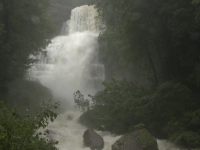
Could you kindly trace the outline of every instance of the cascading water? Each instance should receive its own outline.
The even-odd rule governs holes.
[[[97,12],[93,6],[89,6],[85,5],[72,10],[71,18],[63,27],[62,32],[62,36],[59,36],[53,39],[51,43],[46,49],[47,55],[40,54],[37,58],[39,61],[30,69],[29,74],[29,79],[39,81],[39,82],[52,90],[54,96],[62,99],[66,101],[68,106],[65,107],[68,108],[74,104],[73,99],[73,94],[76,90],[80,90],[84,95],[90,94],[94,94],[98,90],[102,89],[101,82],[105,80],[105,75],[104,66],[99,63],[97,54],[98,52],[98,44],[97,40],[99,31],[99,27],[96,21]],[[61,150],[75,150],[90,149],[88,148],[84,148],[83,143],[83,134],[87,127],[82,126],[77,122],[78,118],[81,114],[78,112],[70,110],[66,110],[64,114],[59,115],[55,122],[49,124],[48,128],[50,131],[52,138],[59,141],[58,148]],[[106,132],[97,132],[103,137],[105,141],[105,145],[104,149],[109,150],[112,143],[116,141],[117,138]],[[61,101],[61,105],[66,103]]]
[[[68,27],[65,28],[69,30],[69,34],[63,36],[59,36],[53,39],[51,44],[46,48],[47,52],[47,56],[42,55],[42,54],[38,56],[39,62],[32,67],[30,72],[32,80],[38,80],[44,85],[50,88],[53,92],[56,97],[60,97],[68,100],[68,102],[73,104],[73,94],[77,89],[81,90],[85,94],[91,94],[101,89],[101,82],[105,79],[104,66],[98,62],[98,56],[97,58],[98,48],[98,41],[97,43],[98,33],[97,24],[95,23],[94,19],[97,14],[96,10],[91,6],[86,6],[86,5],[74,9],[72,11],[71,20],[67,21]],[[67,31],[63,29],[63,33],[61,34],[66,34]]]
[[[101,26],[103,26],[100,22],[97,17],[98,15],[97,11],[95,10],[93,6],[89,6],[86,5],[73,9],[71,15],[71,19],[65,23],[63,27],[62,32],[61,34],[65,34],[77,32],[90,31],[94,33],[99,33]]]
[[[40,54],[37,58],[39,61],[30,69],[28,77],[31,80],[36,80],[40,82],[47,87],[51,89],[55,97],[59,97],[65,101],[61,101],[63,107],[69,108],[64,114],[59,115],[57,119],[52,123],[49,124],[48,129],[49,129],[51,138],[52,138],[60,142],[57,147],[61,150],[88,150],[90,149],[83,146],[83,139],[82,135],[87,128],[77,123],[78,118],[81,114],[78,112],[69,109],[70,107],[68,106],[73,106],[73,94],[76,90],[80,90],[85,95],[89,94],[93,94],[98,90],[102,89],[101,82],[105,80],[105,75],[104,66],[99,63],[97,55],[98,51],[98,44],[97,40],[100,26],[103,26],[94,18],[97,16],[97,12],[93,6],[85,6],[87,5],[72,9],[71,19],[64,24],[63,27],[61,36],[52,39],[52,43],[46,48],[47,56]],[[104,132],[98,131],[98,132],[104,139],[105,145],[103,150],[111,150],[111,145],[120,137],[112,135],[108,132]],[[170,144],[163,141],[158,140],[159,150],[173,150]],[[67,103],[67,106],[64,106],[63,105]]]

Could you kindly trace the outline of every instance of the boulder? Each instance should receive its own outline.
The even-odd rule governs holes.
[[[119,139],[112,145],[112,150],[158,150],[157,143],[156,139],[145,129],[141,129],[130,133],[124,135]]]
[[[104,141],[102,137],[93,130],[91,129],[87,129],[84,133],[83,137],[84,139],[84,143],[86,147],[90,147],[91,150],[102,150],[104,146]]]

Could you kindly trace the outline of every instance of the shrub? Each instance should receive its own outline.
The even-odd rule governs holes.
[[[58,101],[53,106],[50,99],[48,103],[41,103],[41,104],[40,108],[35,110],[35,115],[32,115],[29,110],[29,108],[26,108],[26,111],[25,115],[21,116],[21,115],[15,106],[10,112],[4,105],[2,101],[0,104],[0,149],[7,150],[56,150],[58,149],[54,146],[58,143],[57,142],[48,140],[49,139],[42,138],[39,136],[43,133],[37,133],[38,128],[44,128],[49,124],[48,119],[49,119],[53,122],[54,120],[57,116],[58,115],[51,110],[56,109],[57,109],[60,104]]]
[[[78,91],[74,94],[74,98],[75,102],[77,108],[84,112],[89,110],[93,113],[87,113],[88,115],[90,114],[90,116],[86,117],[87,116],[84,117],[89,119],[87,120],[93,120],[93,122],[98,122],[98,127],[101,126],[106,130],[110,130],[110,131],[115,133],[120,134],[127,132],[127,131],[131,125],[140,123],[137,118],[141,118],[144,110],[143,111],[143,106],[147,103],[148,99],[149,98],[147,93],[141,88],[134,86],[132,82],[127,82],[126,80],[118,81],[113,79],[112,82],[108,83],[103,83],[104,87],[105,87],[104,90],[98,92],[93,96],[89,95],[90,100],[88,99],[84,99],[83,95]],[[92,119],[87,118],[89,117]]]

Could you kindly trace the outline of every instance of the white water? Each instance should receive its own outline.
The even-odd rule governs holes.
[[[167,141],[168,140],[157,140],[158,148],[160,150],[181,150],[181,149],[177,147],[177,146],[172,143]]]
[[[84,150],[90,149],[83,146],[83,134],[86,128],[78,123],[78,119],[81,114],[77,111],[70,110],[69,106],[73,107],[73,93],[77,90],[79,90],[86,95],[89,94],[93,94],[102,88],[101,82],[105,80],[105,75],[104,66],[99,63],[97,55],[98,51],[98,44],[97,40],[98,36],[99,28],[98,24],[95,20],[97,13],[93,6],[81,6],[72,10],[71,19],[64,24],[62,31],[62,35],[52,39],[52,43],[46,48],[47,52],[47,56],[41,55],[37,56],[39,61],[30,69],[29,74],[29,79],[38,81],[52,90],[54,96],[62,99],[61,104],[63,108],[65,107],[68,108],[64,114],[60,114],[56,120],[47,127],[51,131],[50,137],[60,142],[57,147],[61,150]],[[97,131],[104,139],[105,145],[103,150],[110,150],[112,145],[119,137],[109,134],[111,133],[105,132]],[[62,105],[68,104],[65,106]]]
[[[48,128],[51,132],[50,131],[50,136],[54,139],[60,142],[59,143],[57,146],[59,149],[60,150],[90,150],[90,148],[86,147],[84,147],[83,142],[83,134],[84,132],[87,128],[77,123],[77,121],[80,115],[81,114],[74,111],[69,111],[64,114],[60,115],[59,115],[55,122],[51,123],[48,127]],[[120,136],[115,136],[110,134],[109,132],[105,132],[97,131],[97,133],[101,135],[104,139],[105,144],[103,150],[111,150],[111,146],[119,137]]]
[[[55,97],[60,97],[68,101],[68,104],[71,105],[73,104],[73,94],[76,90],[80,90],[86,94],[93,93],[101,89],[101,82],[105,79],[104,72],[104,66],[98,63],[97,54],[98,47],[97,38],[98,35],[94,33],[87,31],[82,32],[77,32],[70,34],[66,36],[59,36],[53,39],[51,44],[47,48],[47,58],[42,55],[38,56],[40,61],[32,67],[31,73],[31,77],[35,80],[39,80],[42,84],[48,87],[52,90]]]
[[[62,35],[52,39],[52,43],[46,48],[47,52],[47,56],[41,55],[37,56],[39,61],[30,69],[29,74],[29,79],[38,81],[52,90],[54,96],[62,99],[61,104],[64,109],[66,106],[66,112],[59,115],[57,119],[47,127],[50,131],[50,137],[60,142],[57,146],[60,150],[88,150],[90,149],[83,146],[83,134],[86,128],[78,123],[78,119],[81,114],[76,111],[69,110],[69,108],[73,106],[73,93],[77,90],[79,90],[86,95],[89,94],[93,94],[97,91],[101,89],[101,82],[105,80],[105,75],[104,66],[99,63],[97,55],[98,51],[98,44],[97,40],[99,31],[99,27],[98,23],[95,18],[97,15],[97,13],[93,6],[81,6],[72,10],[71,19],[64,24],[62,31]],[[103,150],[111,150],[111,146],[120,136],[111,135],[109,132],[96,131],[104,138],[105,145]],[[165,141],[158,140],[159,150],[178,150],[172,148],[170,144]]]
[[[77,32],[77,31],[81,32],[88,31],[92,31],[94,33],[99,33],[100,31],[101,26],[102,26],[97,17],[98,15],[97,11],[96,10],[95,11],[93,6],[89,6],[85,5],[84,6],[78,7],[72,10],[71,15],[71,19],[65,23],[63,27],[62,32],[61,34],[65,34]]]

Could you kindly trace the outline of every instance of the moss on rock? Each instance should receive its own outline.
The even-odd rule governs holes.
[[[146,130],[145,128],[140,130],[141,132],[141,134],[137,136],[139,137],[136,138],[142,146],[144,148],[145,148],[154,144],[155,142],[156,144],[156,139],[152,134],[151,136],[151,132],[150,134],[147,129]]]
[[[155,138],[144,128],[130,133],[125,134],[112,145],[112,150],[125,150],[123,149],[130,150],[158,150],[157,146],[157,142]]]

